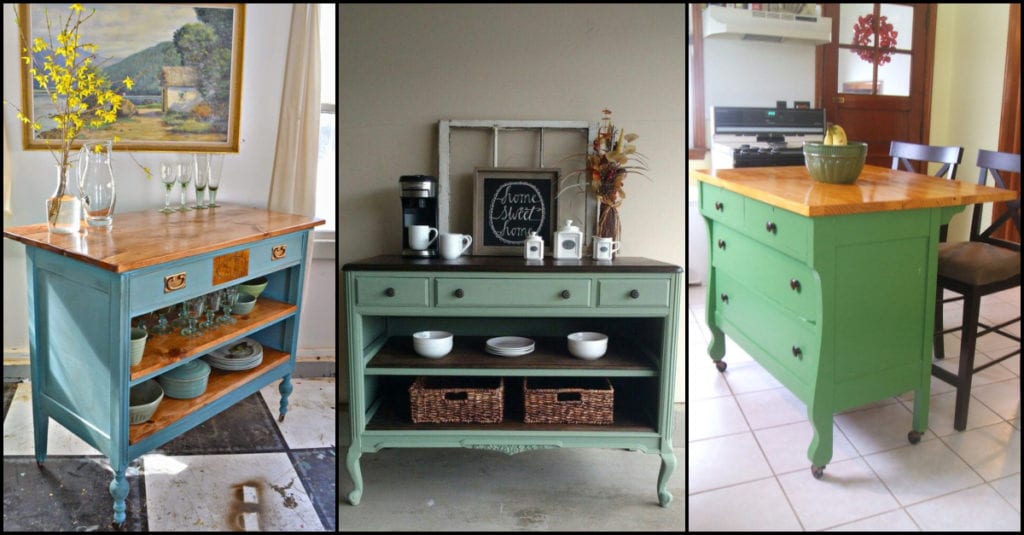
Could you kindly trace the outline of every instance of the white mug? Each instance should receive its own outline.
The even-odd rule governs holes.
[[[451,260],[459,258],[472,244],[472,236],[467,234],[446,233],[440,235],[439,248],[440,255],[445,259]]]
[[[425,225],[410,225],[408,228],[408,234],[409,246],[415,250],[426,250],[438,237],[438,229]],[[431,232],[434,235],[431,237]]]
[[[593,237],[593,259],[598,260],[612,260],[614,253],[618,252],[621,244],[610,237]]]

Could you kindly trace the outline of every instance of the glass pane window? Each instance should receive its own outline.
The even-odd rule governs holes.
[[[324,218],[325,224],[317,228],[317,234],[336,231],[336,221],[337,156],[336,147],[336,49],[335,44],[336,34],[336,4],[320,4],[319,31],[321,43],[320,50],[321,80],[321,102],[320,133],[317,172],[316,203],[316,217]]]
[[[913,7],[893,4],[840,4],[838,45],[839,49],[838,72],[838,89],[840,93],[909,96],[910,74],[913,31]]]
[[[910,96],[910,90],[911,55],[903,53],[892,53],[890,62],[879,66],[877,76],[878,80],[877,94],[897,96]]]
[[[892,30],[896,43],[892,48],[903,50],[910,50],[913,39],[913,14],[914,10],[912,6],[904,5],[880,4],[880,17],[884,17],[886,22],[892,25]]]

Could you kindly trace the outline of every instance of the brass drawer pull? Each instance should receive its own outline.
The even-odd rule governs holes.
[[[176,274],[165,276],[164,281],[164,293],[167,293],[185,288],[186,284],[186,272],[181,272]]]
[[[287,245],[282,244],[272,247],[271,261],[282,259],[286,256],[286,251]]]

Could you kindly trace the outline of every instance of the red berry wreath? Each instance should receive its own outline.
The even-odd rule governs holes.
[[[877,24],[878,44],[878,49],[856,49],[851,51],[867,62],[883,65],[891,61],[891,54],[887,51],[879,49],[896,48],[898,32],[894,30],[893,25],[887,22],[887,16],[880,16]],[[875,33],[875,16],[871,13],[858,18],[853,27],[854,33],[852,44],[856,46],[873,46],[872,37]]]

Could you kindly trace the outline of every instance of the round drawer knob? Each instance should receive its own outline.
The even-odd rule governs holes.
[[[629,297],[633,299],[638,299],[640,295],[638,289],[634,289],[629,292]]]
[[[566,290],[561,291],[560,296],[564,299],[568,299],[572,296],[571,295],[570,291],[566,289]]]
[[[721,301],[725,303],[728,303],[729,298],[727,294],[723,293],[720,296]]]
[[[802,358],[802,351],[798,346],[794,345],[793,347],[792,345],[792,352],[794,357],[798,358]]]
[[[463,290],[464,289],[459,288],[454,291],[454,296],[457,298],[463,298],[465,294]]]
[[[394,297],[396,294],[395,288],[389,287],[384,292],[387,297]]]
[[[767,221],[765,227],[767,232],[772,233],[776,233],[777,231],[777,227],[775,223],[771,221]]]
[[[799,292],[801,290],[801,286],[799,280],[795,279],[791,279],[789,282],[789,287],[790,285],[791,290]]]
[[[723,239],[719,239],[717,242],[717,246],[721,249],[724,250],[726,247],[726,243]]]
[[[722,202],[717,200],[714,204],[715,209],[718,211],[724,211],[724,206]]]

